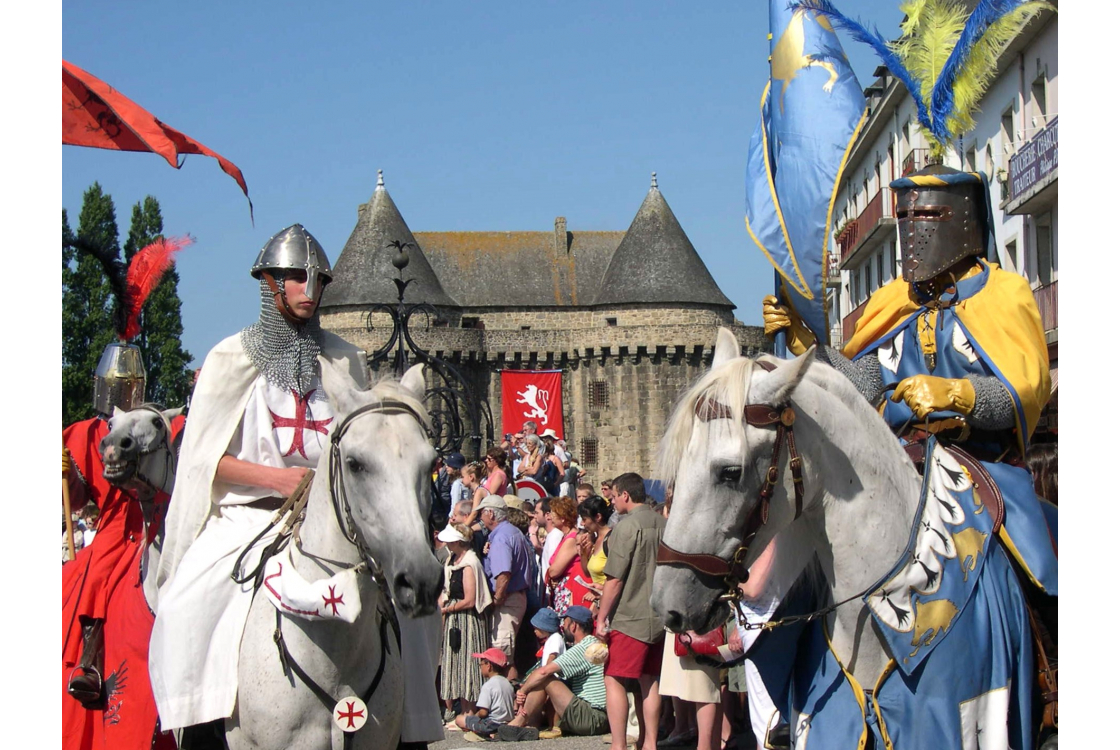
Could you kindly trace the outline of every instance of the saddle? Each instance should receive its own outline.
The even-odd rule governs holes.
[[[1025,579],[1025,575],[1018,565],[1013,565],[1025,598],[1034,644],[1037,668],[1037,679],[1042,707],[1042,733],[1057,729],[1058,705],[1058,689],[1057,682],[1058,666],[1057,641],[1046,623],[1057,623],[1057,599],[1039,591]],[[966,468],[972,479],[977,496],[993,519],[993,535],[1004,544],[999,532],[1004,522],[1005,507],[1002,492],[981,462],[955,444],[943,440],[940,444]],[[907,436],[904,449],[920,474],[924,476],[926,448],[926,441],[935,438],[930,434],[917,431]]]

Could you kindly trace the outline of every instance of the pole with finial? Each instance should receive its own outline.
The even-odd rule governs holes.
[[[651,172],[651,189],[658,189],[657,176],[657,172]]]
[[[384,190],[385,188],[383,177],[383,171],[380,169],[377,170],[378,177],[376,187],[377,190]]]

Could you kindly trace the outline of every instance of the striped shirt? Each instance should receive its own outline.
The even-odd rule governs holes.
[[[560,668],[559,675],[572,691],[574,695],[596,708],[605,710],[606,696],[602,664],[592,664],[583,656],[586,648],[597,641],[596,637],[588,635],[572,646],[553,662]]]

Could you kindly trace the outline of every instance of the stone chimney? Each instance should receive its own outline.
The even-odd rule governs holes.
[[[568,240],[565,217],[556,217],[554,224],[554,249],[557,255],[568,253]]]

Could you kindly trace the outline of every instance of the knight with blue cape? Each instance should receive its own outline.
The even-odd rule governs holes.
[[[954,141],[973,127],[973,117],[994,74],[997,54],[1034,14],[1053,7],[1044,2],[998,1],[911,0],[903,4],[902,37],[893,43],[839,13],[829,0],[808,0],[794,4],[794,10],[811,12],[873,47],[893,76],[905,86],[917,103],[918,119],[931,149],[931,166],[893,181],[902,261],[901,276],[873,294],[842,352],[820,344],[816,354],[846,375],[881,413],[895,432],[908,439],[927,438],[932,449],[955,445],[977,460],[1002,495],[1004,518],[975,532],[999,538],[1028,589],[1054,598],[1058,592],[1056,537],[1051,535],[1025,462],[1028,443],[1051,391],[1047,346],[1037,306],[1027,280],[986,259],[995,257],[990,188],[985,175],[942,166],[941,157]],[[799,355],[823,335],[813,320],[803,319],[799,304],[787,306],[770,296],[764,300],[763,313],[767,334],[784,331],[790,351]],[[946,631],[944,643],[968,649],[974,659],[998,659],[976,646],[976,642],[998,643],[999,639],[965,617],[961,616]],[[1023,747],[1032,732],[1029,691],[1010,698],[1010,746]],[[854,716],[852,726],[861,748],[868,741],[867,726],[887,748],[892,742],[881,715]],[[812,691],[832,682],[818,670],[816,676],[802,675],[801,694],[792,699],[803,708],[822,698]],[[775,631],[767,648],[762,637],[757,648],[776,654],[779,639],[809,636]],[[928,676],[937,661],[917,656]],[[1020,665],[1008,664],[1002,670],[1031,674]],[[913,659],[906,677],[921,679]],[[798,681],[796,668],[787,687],[795,694]],[[816,718],[838,728],[847,720]],[[838,733],[828,747],[847,747]],[[1015,576],[1002,575],[1003,585],[1015,587]],[[949,697],[963,705],[974,696],[963,695]],[[963,724],[959,741],[969,747]],[[988,558],[987,544],[977,558]],[[874,714],[881,711],[873,696]]]

